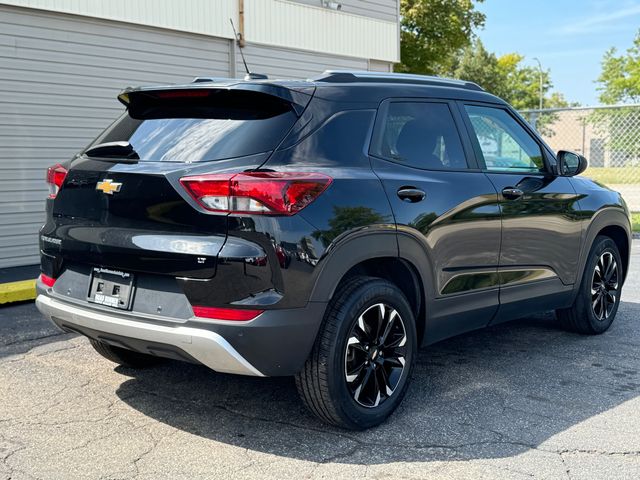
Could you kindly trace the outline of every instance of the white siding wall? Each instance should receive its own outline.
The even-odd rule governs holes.
[[[344,11],[336,11],[320,7],[320,2],[313,4],[310,0],[303,3],[287,0],[245,0],[245,37],[250,42],[360,58],[371,58],[393,62],[399,61],[399,33],[397,21],[397,0],[344,0]],[[232,39],[233,35],[228,18],[238,21],[238,0],[0,0],[0,4],[11,5],[118,21]]]
[[[255,44],[247,44],[243,51],[250,69],[255,72],[268,74],[270,78],[289,79],[305,79],[315,77],[328,69],[338,69],[367,70],[367,60],[348,57],[339,57],[330,55],[291,50]],[[238,76],[243,76],[245,72],[239,52],[236,57],[236,65]]]
[[[186,82],[200,74],[228,76],[230,42],[226,40],[90,19],[0,6],[0,267],[38,263],[37,231],[42,222],[46,189],[44,177],[46,167],[68,159],[107,126],[123,110],[115,96],[126,85]]]
[[[398,18],[398,5],[400,0],[331,0],[341,5],[341,11],[343,12],[395,22]],[[291,0],[313,6],[319,6],[323,5],[323,0]]]
[[[353,57],[382,60],[393,62],[399,61],[399,34],[397,22],[385,21],[283,0],[245,0],[246,10],[245,28],[246,39],[250,42],[283,47],[295,46],[300,49]]]
[[[233,38],[232,30],[229,22],[229,18],[237,19],[238,0],[232,0],[1,0],[3,4],[39,9],[137,24],[228,38]]]
[[[386,62],[374,60],[369,60],[368,70],[372,71],[381,72],[392,72],[393,70],[393,64],[389,62]]]

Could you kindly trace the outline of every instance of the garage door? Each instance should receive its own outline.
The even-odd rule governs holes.
[[[46,188],[44,177],[46,167],[68,159],[93,138],[117,116],[121,109],[115,97],[122,88],[131,85],[186,82],[199,75],[229,76],[229,44],[227,40],[39,11],[0,6],[0,268],[38,263],[37,231],[42,223]]]

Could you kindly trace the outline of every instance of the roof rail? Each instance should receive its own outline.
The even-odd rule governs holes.
[[[340,70],[326,70],[323,74],[310,80],[321,82],[340,83],[371,82],[374,83],[398,83],[453,87],[479,91],[484,91],[484,89],[475,83],[467,81],[431,76],[399,73],[381,72]]]

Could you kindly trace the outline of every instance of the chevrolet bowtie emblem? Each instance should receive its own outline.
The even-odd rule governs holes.
[[[115,193],[119,192],[122,186],[122,183],[113,182],[113,180],[109,179],[105,179],[105,180],[98,182],[96,186],[96,190],[99,190],[106,194],[111,195]]]

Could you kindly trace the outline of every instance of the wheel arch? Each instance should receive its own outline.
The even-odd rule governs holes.
[[[594,216],[586,229],[585,238],[581,251],[580,256],[579,270],[577,278],[576,285],[579,285],[583,275],[586,261],[596,238],[601,235],[611,238],[617,245],[623,264],[623,283],[626,278],[630,259],[631,233],[631,227],[629,219],[625,211],[619,208],[614,208],[610,207],[599,210]]]
[[[623,283],[626,278],[628,270],[630,255],[630,245],[627,233],[621,226],[615,225],[610,225],[600,230],[597,235],[600,236],[606,236],[612,239],[617,245],[623,265]]]
[[[354,235],[331,248],[317,277],[311,296],[311,301],[328,302],[344,282],[353,276],[360,275],[372,276],[389,280],[402,290],[413,309],[418,333],[418,341],[421,342],[425,330],[429,280],[430,264],[423,254],[422,258],[417,254],[418,250],[411,249],[408,256],[400,255],[398,245],[400,236],[394,231],[380,232]]]

